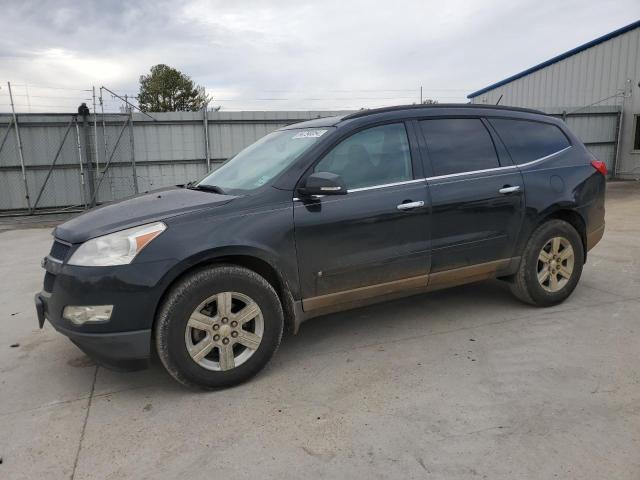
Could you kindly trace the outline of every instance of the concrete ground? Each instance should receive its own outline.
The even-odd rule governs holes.
[[[99,368],[49,325],[38,330],[31,295],[40,289],[43,274],[38,262],[51,245],[50,229],[9,230],[0,234],[0,479],[278,478],[283,479],[315,478],[544,479],[640,479],[640,183],[624,182],[609,185],[606,237],[591,253],[578,288],[567,302],[551,309],[537,309],[516,302],[499,281],[485,282],[312,320],[294,337],[286,338],[274,360],[257,378],[237,388],[211,393],[191,392],[174,383],[158,365],[147,371],[125,374]]]

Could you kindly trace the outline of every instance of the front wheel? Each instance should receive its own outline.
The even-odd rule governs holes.
[[[247,380],[265,366],[278,347],[282,336],[284,322],[282,308],[278,297],[272,286],[262,277],[250,270],[232,265],[224,265],[200,270],[186,277],[173,288],[163,303],[157,319],[155,336],[158,354],[167,371],[177,380],[185,385],[211,389],[231,386]]]
[[[513,278],[511,284],[511,290],[518,299],[530,304],[543,307],[555,305],[562,302],[573,292],[580,278],[584,261],[584,248],[580,236],[573,226],[563,220],[550,220],[537,228],[531,236],[523,253],[518,271]]]

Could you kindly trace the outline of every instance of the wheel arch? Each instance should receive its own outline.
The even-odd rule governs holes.
[[[153,325],[154,330],[159,309],[174,285],[195,271],[200,269],[224,264],[240,266],[248,269],[263,277],[274,289],[280,300],[284,312],[285,333],[295,333],[297,328],[294,297],[285,276],[277,266],[275,261],[269,253],[256,248],[248,247],[224,247],[217,249],[200,253],[182,262],[169,273],[163,285],[163,290],[154,312]]]
[[[549,221],[554,219],[566,221],[568,223],[577,231],[580,236],[582,242],[584,254],[584,260],[586,263],[587,255],[587,241],[586,222],[583,216],[575,209],[564,207],[560,207],[540,215],[527,236],[527,240],[539,226]]]

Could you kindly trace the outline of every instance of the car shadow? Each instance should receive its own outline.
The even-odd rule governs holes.
[[[296,335],[286,335],[282,340],[281,346],[269,366],[251,381],[268,382],[270,377],[277,377],[291,372],[301,360],[311,355],[322,355],[394,341],[461,329],[469,329],[524,315],[538,309],[523,304],[512,297],[506,284],[497,280],[490,280],[404,298],[314,318],[304,323]],[[177,393],[189,391],[177,384],[165,371],[158,357],[154,355],[149,369],[137,372],[113,372],[101,368],[97,393],[141,389],[145,387],[159,387],[164,391]]]

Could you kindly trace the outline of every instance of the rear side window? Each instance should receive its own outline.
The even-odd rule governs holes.
[[[480,119],[434,119],[421,121],[420,125],[426,141],[430,160],[436,176],[494,168],[500,166],[494,145],[489,133]]]
[[[521,164],[539,159],[557,152],[569,146],[569,141],[562,131],[557,126],[550,124],[532,121],[508,119],[488,119],[497,132],[507,148],[513,160],[517,164]]]

